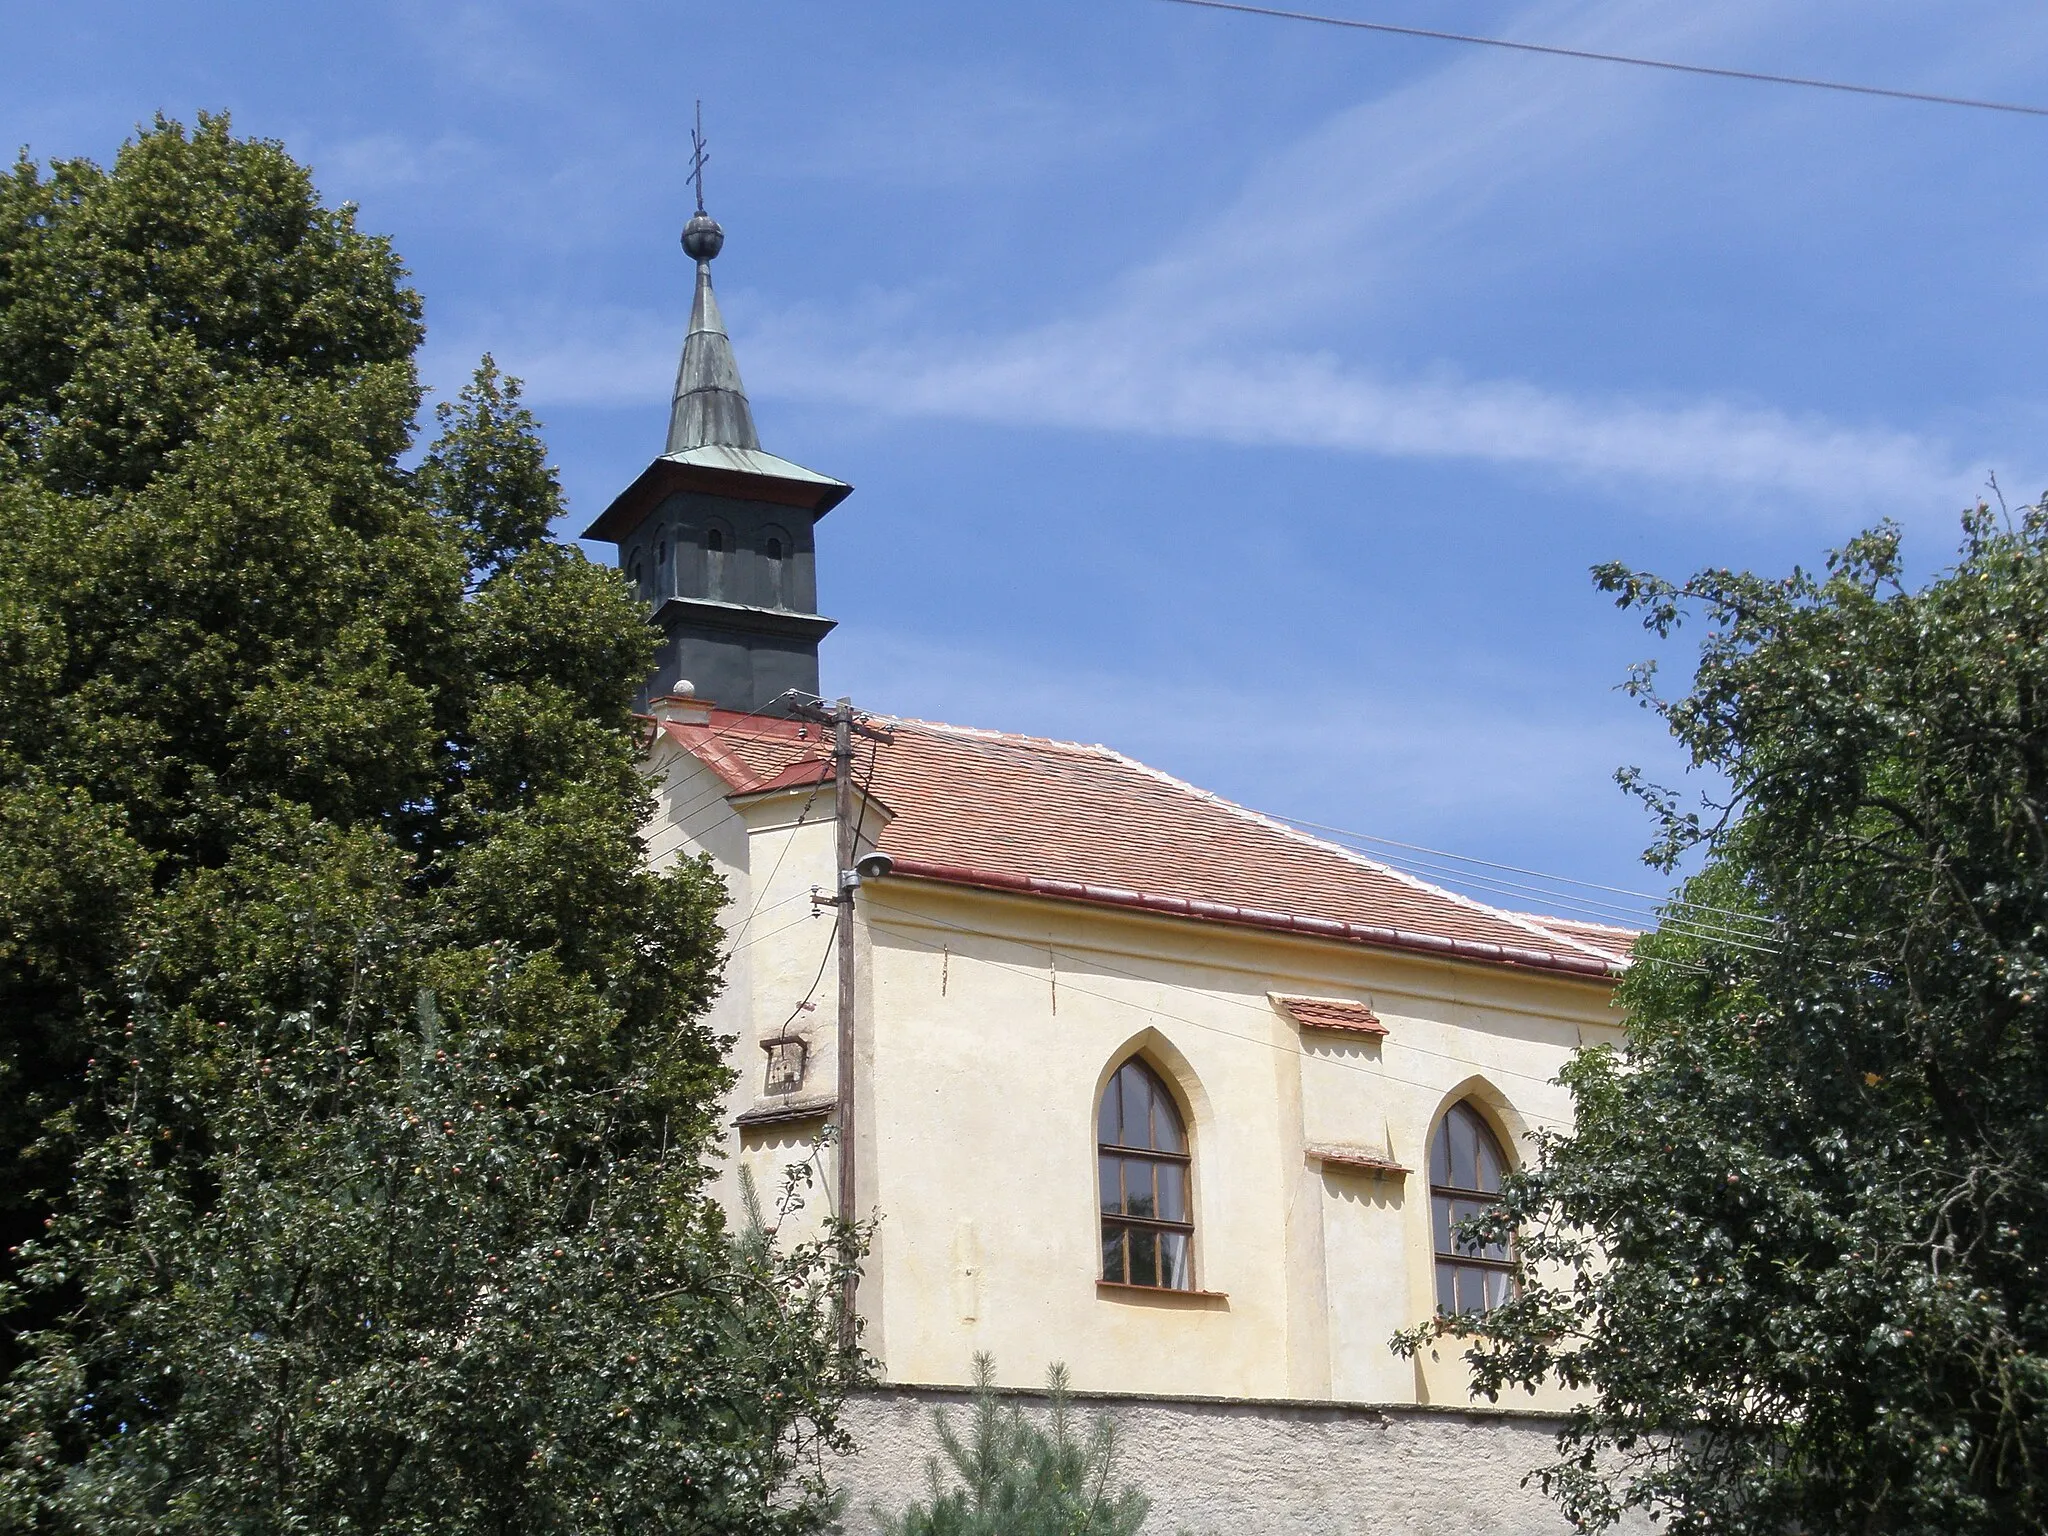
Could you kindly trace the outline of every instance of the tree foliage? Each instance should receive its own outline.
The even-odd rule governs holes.
[[[1521,1293],[1498,1312],[1409,1334],[1405,1348],[1464,1332],[1482,1392],[1554,1377],[1585,1395],[1543,1480],[1582,1528],[1605,1525],[1630,1506],[1658,1509],[1676,1533],[1994,1532],[2048,1525],[2048,755],[2048,512],[2031,508],[2014,527],[1980,507],[1967,519],[1959,563],[1917,591],[1902,582],[1897,533],[1887,526],[1855,540],[1819,572],[1777,580],[1709,570],[1680,585],[1610,567],[1598,579],[1661,636],[1695,613],[1709,624],[1691,689],[1660,699],[1646,667],[1635,681],[1700,767],[1725,776],[1729,798],[1704,817],[1654,790],[1665,862],[1697,849],[1706,859],[1622,985],[1627,1047],[1582,1053],[1565,1074],[1578,1106],[1572,1134],[1547,1138],[1538,1167],[1513,1179],[1494,1226],[1520,1229]]]
[[[1149,1511],[1149,1499],[1133,1485],[1114,1486],[1119,1447],[1115,1424],[1106,1414],[1097,1416],[1084,1431],[1076,1427],[1065,1366],[1056,1363],[1048,1371],[1049,1406],[1042,1424],[1014,1404],[1005,1408],[995,1387],[993,1357],[981,1352],[974,1359],[975,1399],[967,1434],[957,1432],[943,1409],[935,1414],[937,1435],[955,1486],[949,1487],[937,1457],[928,1463],[931,1498],[882,1523],[887,1536],[1136,1536]]]
[[[421,310],[390,247],[327,206],[283,149],[202,117],[193,131],[159,119],[107,168],[20,162],[0,187],[0,1160],[5,1319],[0,1528],[43,1531],[794,1532],[818,1528],[828,1500],[803,1458],[838,1435],[830,1250],[732,1239],[704,1191],[724,1058],[701,1016],[717,986],[719,883],[704,865],[647,871],[631,699],[651,660],[651,631],[619,578],[544,538],[561,496],[517,387],[486,360],[412,470]]]

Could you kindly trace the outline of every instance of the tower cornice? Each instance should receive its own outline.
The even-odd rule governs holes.
[[[714,445],[658,457],[583,531],[582,538],[621,542],[667,497],[680,491],[801,508],[817,519],[851,494],[854,487],[758,449],[741,449]]]

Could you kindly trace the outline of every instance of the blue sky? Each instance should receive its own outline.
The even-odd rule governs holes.
[[[1107,742],[1259,808],[1592,880],[1641,887],[1647,826],[1610,780],[1623,762],[1679,778],[1658,726],[1613,689],[1651,642],[1589,586],[1587,567],[1611,557],[1675,574],[1709,563],[1784,570],[1885,515],[1904,523],[1919,570],[1935,570],[1989,471],[2020,500],[2048,485],[2038,360],[2048,339],[2048,122],[1662,74],[1207,13],[1149,0],[1034,0],[1004,7],[919,0],[752,0],[746,4],[72,4],[1,7],[0,125],[34,154],[106,157],[151,113],[231,109],[241,131],[279,137],[402,251],[429,306],[428,381],[449,391],[485,348],[527,379],[581,526],[658,451],[689,291],[679,232],[692,102],[702,96],[713,147],[707,199],[729,234],[716,278],[767,447],[859,488],[820,528],[826,687],[879,710]],[[1946,93],[2048,102],[2048,10],[2007,0],[1728,0],[1709,8],[1619,0],[1325,0],[1339,14]]]

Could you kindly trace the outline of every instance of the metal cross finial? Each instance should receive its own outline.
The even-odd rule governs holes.
[[[703,185],[703,172],[709,158],[706,141],[702,132],[702,106],[701,99],[696,102],[696,119],[692,134],[691,171],[686,179],[694,184],[696,193],[696,212],[702,216],[705,212]]]

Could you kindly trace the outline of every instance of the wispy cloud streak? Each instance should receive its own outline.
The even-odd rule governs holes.
[[[1853,428],[1771,409],[1712,400],[1673,404],[1578,398],[1522,382],[1384,378],[1324,354],[1269,353],[1230,359],[1101,346],[1097,335],[1064,327],[978,349],[851,353],[783,348],[763,352],[754,372],[772,394],[898,413],[1414,458],[1456,458],[1535,466],[1589,476],[1781,491],[1821,500],[1916,498],[1954,493],[1971,482],[1940,445],[1907,433]]]
[[[1533,77],[1515,60],[1462,56],[1386,95],[1339,110],[1257,165],[1192,225],[1088,293],[1060,295],[1063,319],[980,335],[947,334],[943,315],[887,299],[864,313],[800,307],[769,316],[729,302],[728,314],[753,321],[740,347],[745,374],[756,394],[905,416],[1518,466],[1586,480],[1835,505],[1927,506],[1970,494],[1983,472],[1929,432],[1829,419],[1750,399],[1487,375],[1488,359],[1417,371],[1380,362],[1371,339],[1400,323],[1410,347],[1427,320],[1389,312],[1393,293],[1417,304],[1452,301],[1504,258],[1488,231],[1505,205],[1563,198],[1587,175],[1610,175],[1637,154],[1666,98],[1634,78],[1553,72]],[[646,397],[672,367],[674,336],[612,316],[571,337],[513,350],[540,397],[588,403]],[[1595,0],[1549,0],[1525,16],[1530,31],[1574,43],[1699,48],[1771,32],[1777,14],[1760,0],[1655,22]],[[1600,241],[1616,232],[1562,225],[1549,238]],[[1557,248],[1524,259],[1570,259]]]

